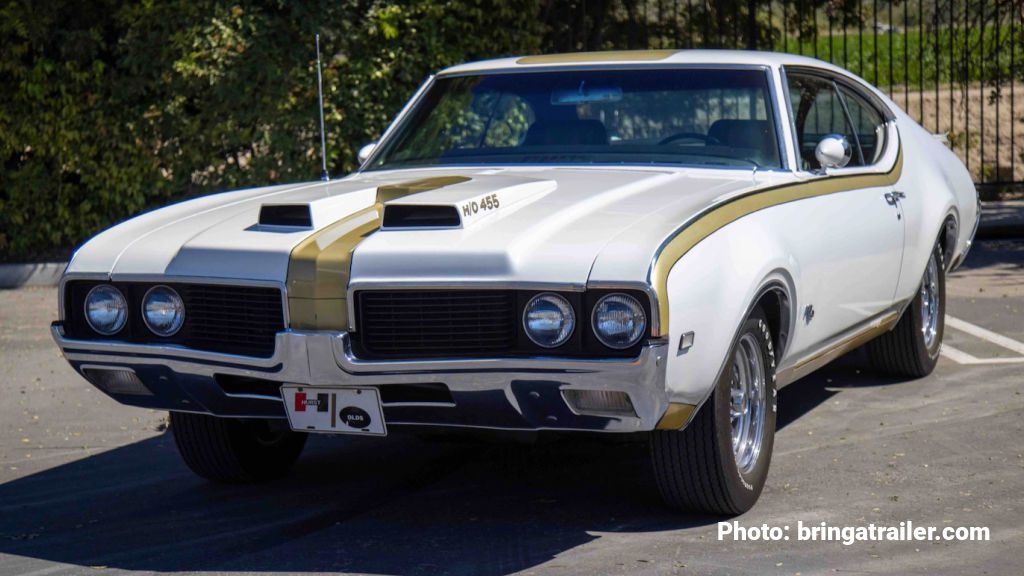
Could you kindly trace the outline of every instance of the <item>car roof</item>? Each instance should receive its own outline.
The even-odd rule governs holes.
[[[787,65],[812,66],[849,75],[849,72],[821,60],[803,56],[785,53],[744,50],[686,50],[666,49],[654,50],[589,52],[509,57],[461,64],[444,69],[438,75],[452,75],[498,71],[524,71],[529,69],[593,67],[617,67],[690,64],[713,65],[746,65],[775,67]]]

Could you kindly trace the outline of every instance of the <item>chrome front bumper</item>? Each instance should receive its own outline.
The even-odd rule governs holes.
[[[385,386],[408,384],[443,384],[451,392],[451,402],[385,402],[383,406],[388,426],[442,426],[518,430],[565,430],[627,432],[653,430],[670,405],[665,385],[666,342],[648,343],[636,359],[505,358],[461,360],[368,361],[356,359],[347,333],[286,331],[276,335],[275,355],[267,359],[199,351],[171,345],[136,344],[98,340],[75,340],[66,338],[60,322],[52,324],[51,333],[64,355],[77,372],[121,370],[133,371],[145,387],[141,394],[96,386],[123,404],[242,418],[285,418],[282,400],[275,386],[258,393],[227,391],[217,378],[231,377],[254,379],[272,384],[286,383],[313,386]],[[570,389],[619,391],[629,394],[636,416],[578,413],[567,404],[561,391]]]

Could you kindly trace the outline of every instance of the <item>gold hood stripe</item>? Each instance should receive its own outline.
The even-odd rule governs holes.
[[[655,257],[648,274],[648,278],[657,295],[659,316],[659,335],[668,335],[669,303],[667,293],[668,276],[674,265],[694,246],[721,228],[743,217],[767,208],[799,200],[870,187],[880,187],[894,185],[899,179],[902,172],[903,155],[901,149],[891,170],[886,173],[865,174],[837,177],[825,177],[804,183],[790,184],[753,192],[710,210],[676,232],[673,238],[667,242]]]
[[[472,178],[461,176],[444,176],[410,181],[378,187],[374,205],[349,215],[309,236],[292,250],[289,261],[287,281],[290,327],[296,329],[319,330],[346,330],[348,325],[347,291],[351,270],[351,260],[354,250],[361,241],[380,228],[384,203],[403,197],[468,181]]]

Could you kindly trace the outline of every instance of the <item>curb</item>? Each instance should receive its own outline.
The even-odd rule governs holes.
[[[56,286],[68,263],[64,262],[51,262],[49,263],[9,264],[0,264],[0,289],[8,289],[29,286]]]

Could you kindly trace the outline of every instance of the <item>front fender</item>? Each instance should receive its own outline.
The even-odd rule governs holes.
[[[696,405],[702,404],[713,388],[728,358],[740,326],[749,314],[753,305],[769,286],[781,290],[790,304],[784,311],[783,326],[792,326],[797,282],[801,268],[779,235],[771,233],[766,219],[754,216],[742,219],[717,231],[692,248],[671,268],[667,284],[669,307],[669,340],[666,381],[670,401]],[[680,340],[687,332],[694,332],[693,345],[687,350],[679,350]],[[784,344],[776,350],[778,363],[786,352]]]

